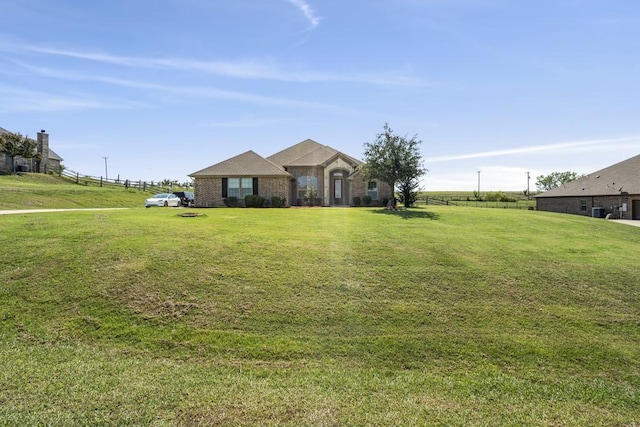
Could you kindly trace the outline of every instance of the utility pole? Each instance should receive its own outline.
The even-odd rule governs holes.
[[[480,175],[481,171],[479,170],[477,171],[478,177],[478,188],[477,190],[478,194],[478,198],[480,195]]]
[[[530,183],[530,172],[528,171],[526,172],[527,176],[527,199],[529,200],[531,199],[530,194],[529,181]]]
[[[101,157],[104,159],[105,165],[105,181],[109,180],[108,179],[108,170],[107,161],[108,157]]]

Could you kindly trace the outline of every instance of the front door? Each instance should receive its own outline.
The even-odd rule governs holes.
[[[346,185],[346,173],[343,171],[335,171],[331,173],[331,205],[335,205],[340,206],[348,204],[348,197]]]

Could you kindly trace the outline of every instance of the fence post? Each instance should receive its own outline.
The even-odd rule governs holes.
[[[79,174],[77,171],[76,176],[76,184],[79,184]]]
[[[146,191],[146,182],[142,182],[143,190],[144,191]]]
[[[101,175],[100,180],[100,187],[103,187],[103,178]]]

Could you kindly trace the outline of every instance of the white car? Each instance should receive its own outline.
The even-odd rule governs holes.
[[[169,193],[161,193],[153,196],[145,200],[145,207],[148,208],[152,206],[167,207],[167,206],[178,207],[181,205],[181,201],[180,197],[176,196],[175,194]]]

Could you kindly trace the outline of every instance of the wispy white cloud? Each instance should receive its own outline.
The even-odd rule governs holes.
[[[288,0],[290,3],[300,10],[309,22],[311,26],[310,29],[314,29],[318,26],[320,22],[320,18],[316,15],[314,11],[311,7],[306,1],[302,0]]]
[[[616,138],[581,141],[559,143],[500,150],[472,153],[448,156],[438,156],[425,159],[427,163],[431,163],[470,159],[496,157],[502,156],[526,154],[530,153],[539,152],[558,151],[570,149],[582,149],[589,148],[594,151],[599,150],[605,147],[609,148],[610,144],[619,143],[627,143],[634,142],[640,145],[640,136],[633,136],[635,137]]]
[[[405,75],[401,72],[392,71],[385,73],[370,74],[366,73],[333,73],[311,72],[299,68],[289,67],[282,67],[273,62],[267,61],[246,60],[240,61],[205,61],[181,58],[154,58],[121,56],[97,52],[87,52],[34,45],[0,44],[0,51],[19,53],[33,53],[63,57],[126,67],[148,68],[178,70],[245,79],[259,79],[301,83],[324,82],[347,82],[377,85],[418,87],[435,86],[435,84],[426,82],[418,78]]]
[[[33,67],[23,63],[21,65],[32,72],[47,77],[73,81],[93,81],[117,86],[150,91],[157,94],[159,92],[199,98],[219,99],[242,102],[258,105],[265,105],[275,107],[299,108],[332,111],[339,113],[354,113],[346,108],[330,104],[277,97],[272,97],[202,86],[184,86],[160,84],[127,79],[123,79],[92,74],[91,75],[72,72],[68,72],[39,67]]]
[[[18,113],[39,111],[44,112],[70,111],[85,110],[108,109],[114,110],[146,108],[151,108],[148,104],[137,102],[110,100],[103,100],[97,101],[91,97],[87,96],[71,96],[11,88],[0,86],[0,113]]]

